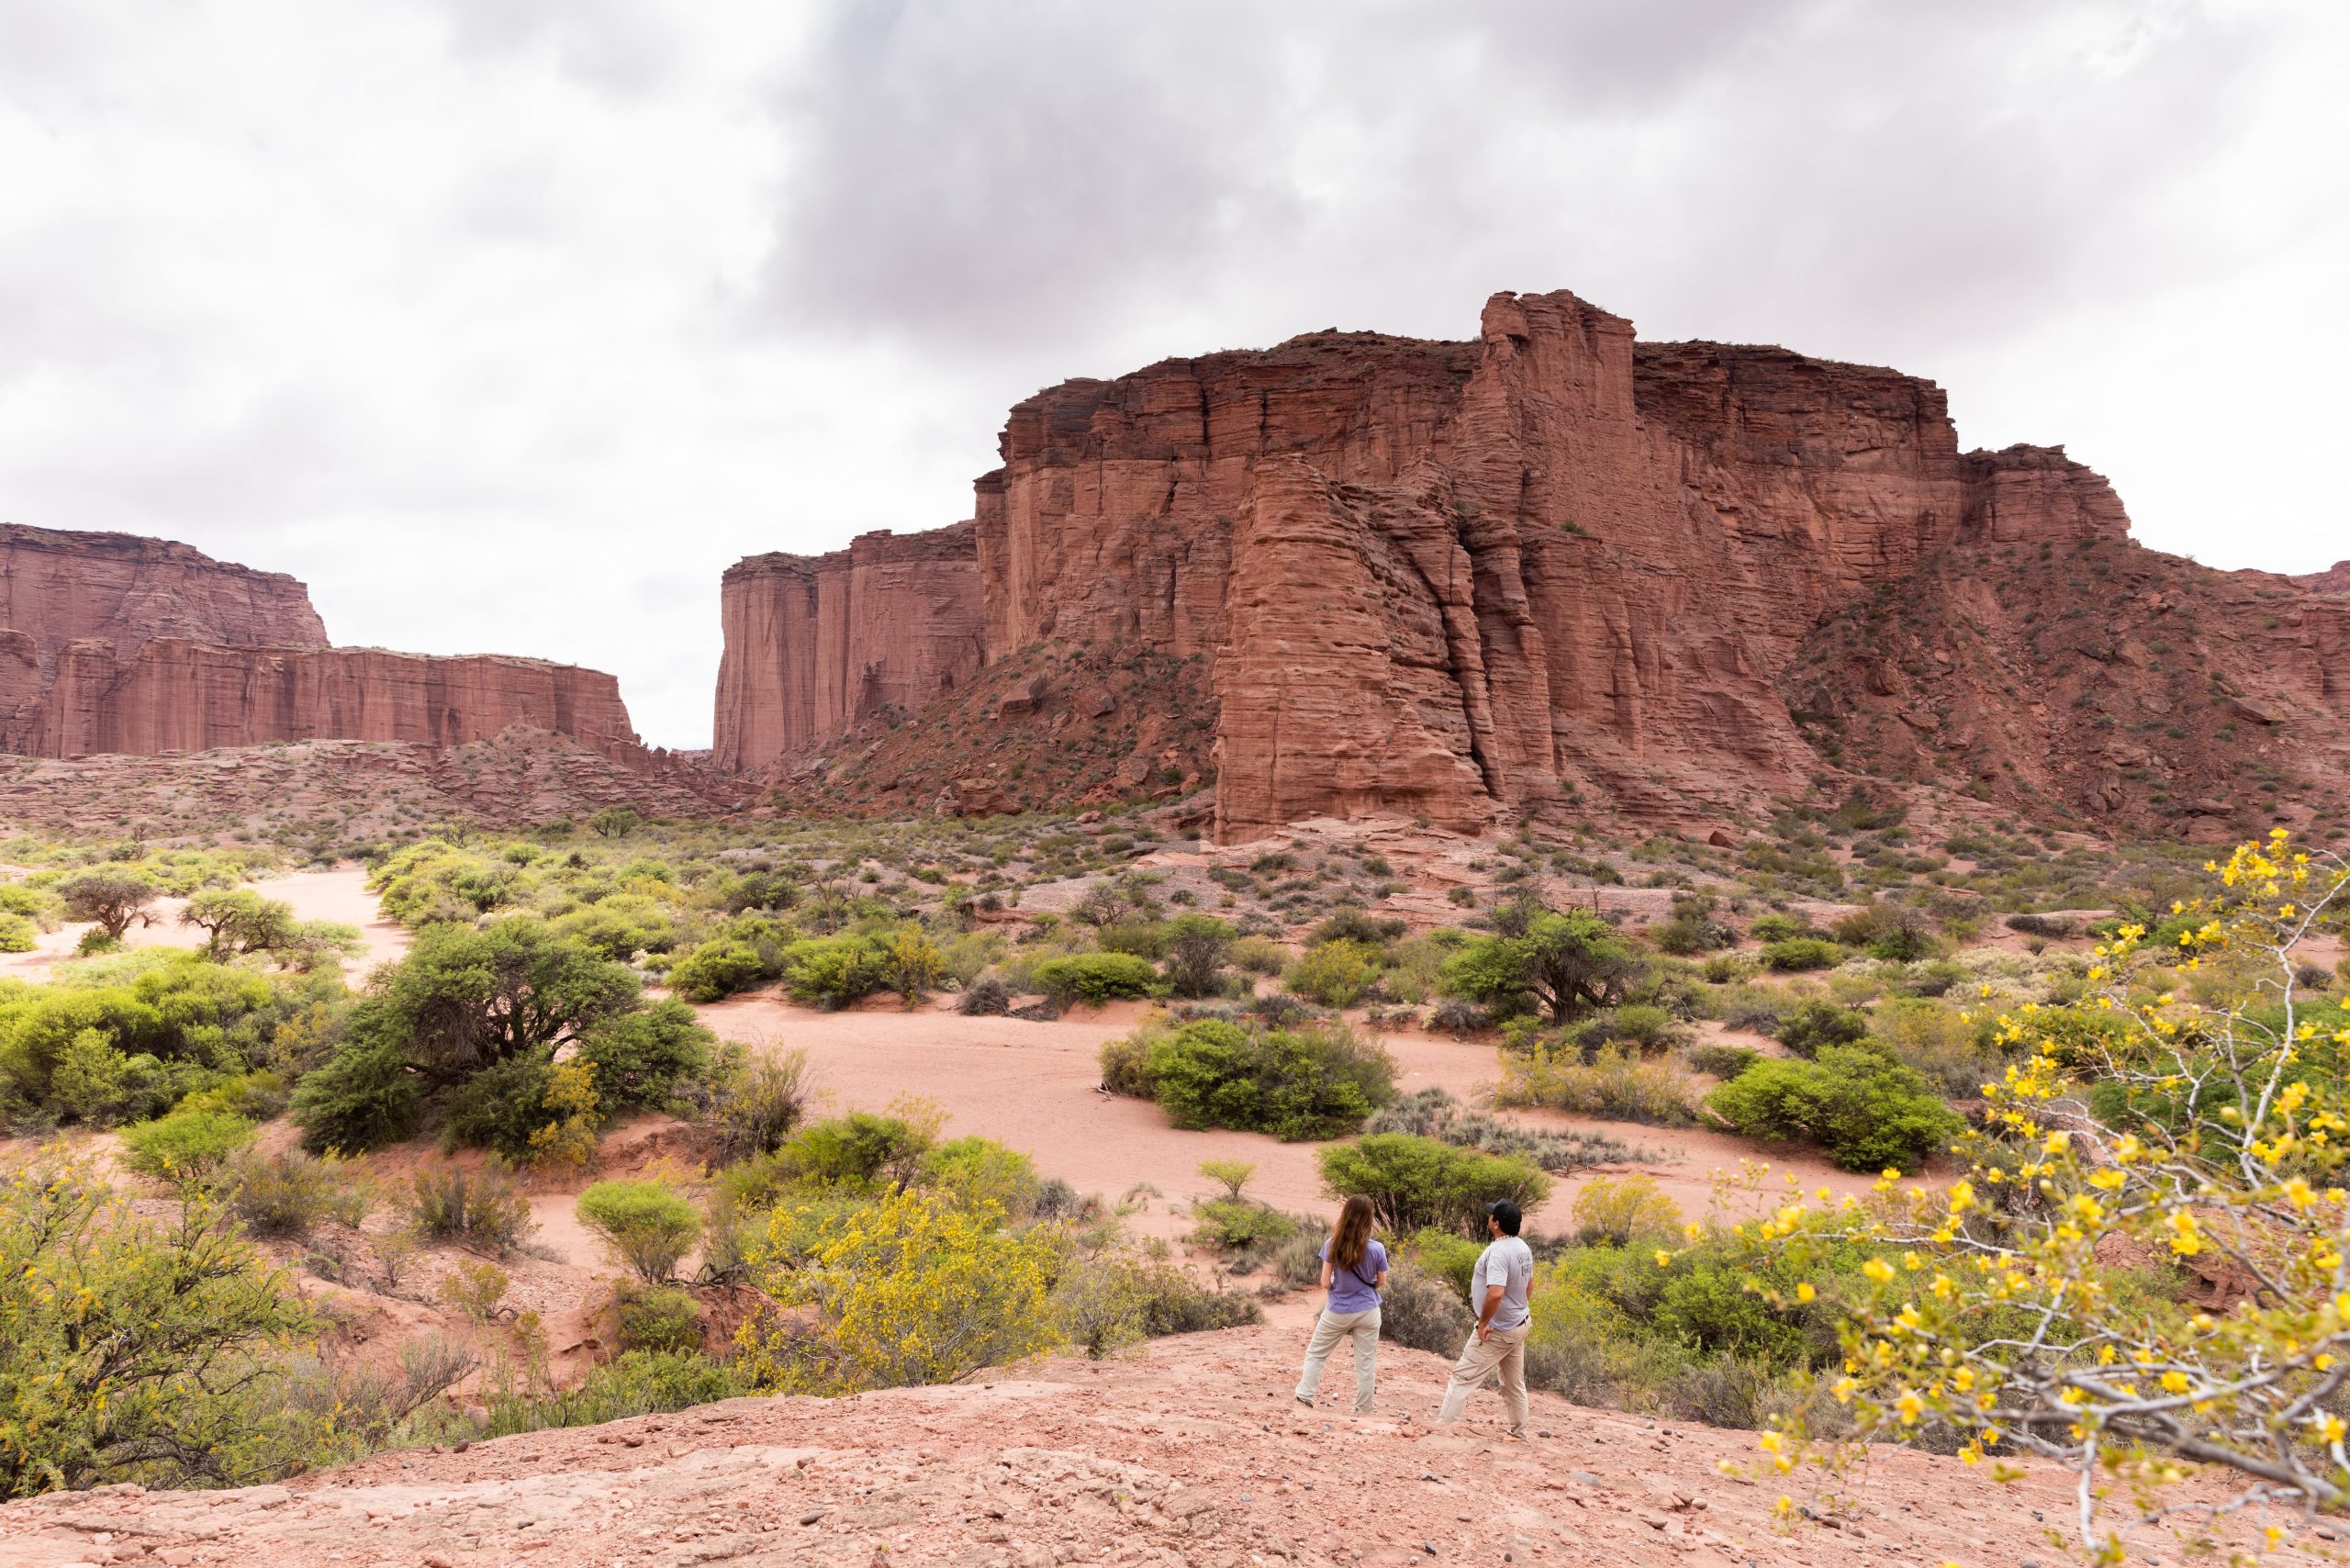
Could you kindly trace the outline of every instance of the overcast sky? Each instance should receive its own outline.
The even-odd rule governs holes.
[[[1946,386],[1966,445],[2055,441],[2115,480],[2143,541],[2217,565],[2307,571],[2350,554],[2341,476],[2350,348],[2350,6],[1984,0],[1529,0],[1525,4],[740,3],[614,0],[0,0],[0,520],[162,535],[305,579],[337,643],[539,655],[613,670],[649,742],[707,745],[722,567],[748,552],[832,549],[864,529],[929,527],[964,518],[1008,404],[1050,382],[1332,326],[1466,338],[1489,292],[1570,287],[1658,337],[1766,342],[1930,375]]]

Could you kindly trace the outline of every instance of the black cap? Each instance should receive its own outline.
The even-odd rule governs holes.
[[[1501,1199],[1487,1205],[1486,1212],[1498,1224],[1504,1234],[1513,1236],[1518,1235],[1522,1222],[1522,1210],[1514,1200]]]

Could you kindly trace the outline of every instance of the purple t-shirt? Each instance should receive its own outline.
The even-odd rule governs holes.
[[[1388,1258],[1382,1244],[1375,1238],[1366,1239],[1364,1255],[1352,1268],[1333,1266],[1327,1310],[1340,1314],[1360,1312],[1378,1305],[1380,1299],[1372,1282],[1388,1269]],[[1331,1252],[1326,1240],[1321,1249],[1321,1256],[1326,1262]]]

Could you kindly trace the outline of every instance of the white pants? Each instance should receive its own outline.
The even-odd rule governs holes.
[[[1492,1374],[1499,1373],[1500,1390],[1512,1435],[1525,1437],[1528,1424],[1528,1399],[1524,1370],[1524,1349],[1531,1323],[1508,1329],[1490,1329],[1483,1340],[1472,1332],[1453,1369],[1437,1421],[1447,1424],[1459,1418],[1470,1394]]]
[[[1376,1306],[1352,1313],[1336,1313],[1326,1308],[1317,1318],[1305,1355],[1297,1398],[1312,1403],[1326,1361],[1343,1338],[1353,1338],[1356,1378],[1355,1413],[1367,1415],[1372,1411],[1376,1370],[1376,1349],[1381,1323],[1380,1307]]]

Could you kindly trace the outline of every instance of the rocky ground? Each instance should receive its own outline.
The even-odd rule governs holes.
[[[589,1565],[790,1564],[1160,1562],[1222,1568],[1247,1563],[1770,1564],[1830,1568],[1892,1562],[2053,1563],[2065,1555],[2052,1535],[2072,1518],[2068,1478],[2042,1468],[2007,1486],[1948,1459],[1884,1450],[1828,1491],[1764,1474],[1750,1434],[1662,1423],[1534,1395],[1535,1439],[1506,1443],[1487,1394],[1460,1428],[1428,1429],[1445,1369],[1439,1358],[1385,1346],[1376,1416],[1300,1408],[1290,1397],[1302,1326],[1281,1323],[1169,1340],[1109,1363],[1055,1361],[962,1388],[880,1392],[844,1401],[746,1399],[597,1428],[529,1434],[452,1452],[390,1454],[289,1484],[215,1494],[143,1494],[130,1488],[51,1496],[0,1507],[0,1568],[59,1568],[76,1563],[392,1564],[440,1568],[528,1562]],[[2185,1543],[2144,1525],[2131,1532],[2132,1561],[2182,1562]],[[2338,1549],[2337,1529],[2297,1529],[2286,1551]],[[2256,1539],[2261,1519],[2237,1518],[2232,1539]]]

